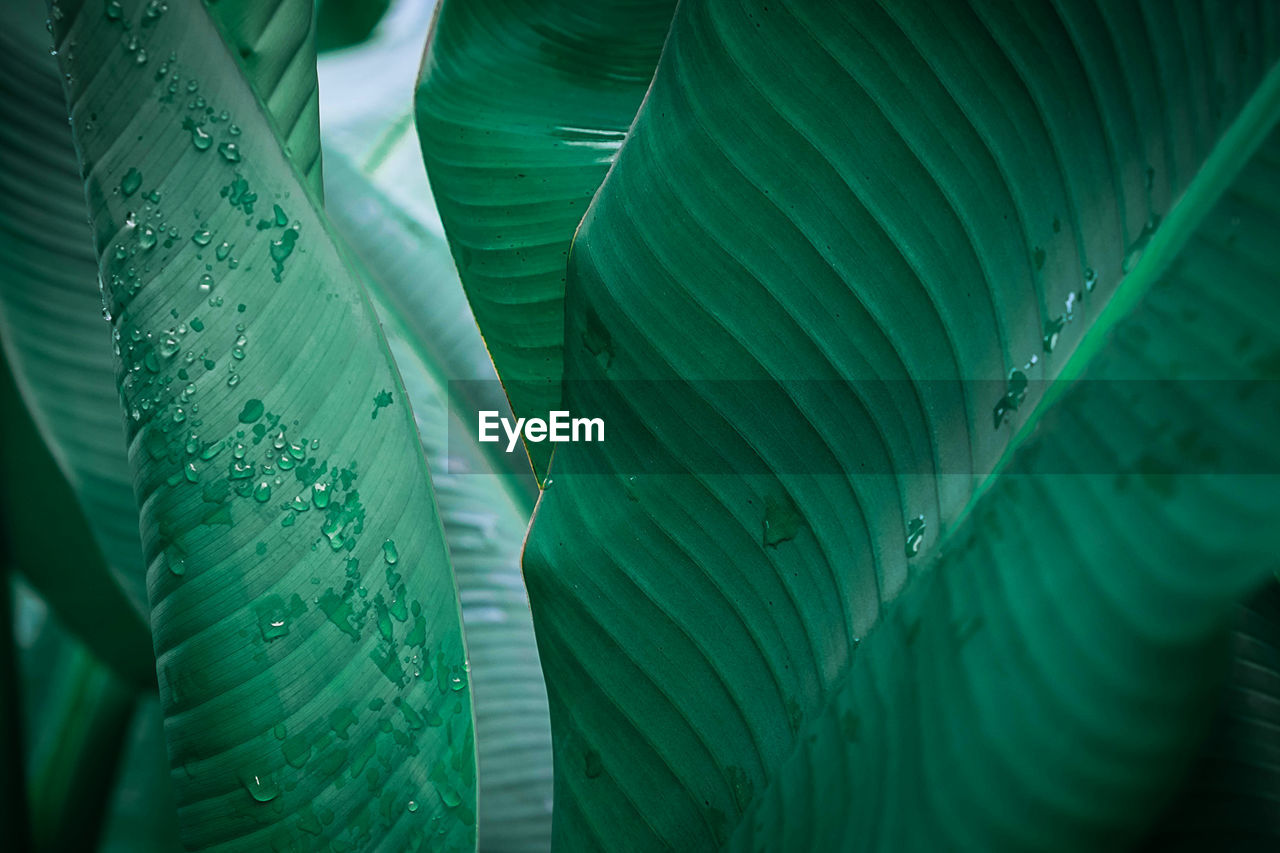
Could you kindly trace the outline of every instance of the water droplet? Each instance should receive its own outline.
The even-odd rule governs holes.
[[[264,413],[264,405],[260,399],[253,398],[246,402],[239,416],[240,423],[253,423],[260,419]]]
[[[327,483],[316,482],[312,488],[312,499],[317,509],[323,509],[327,507],[330,499],[329,486]]]
[[[196,231],[191,238],[194,243],[200,247],[207,246],[211,241],[212,237],[211,233],[208,229],[202,228]]]
[[[1160,223],[1160,216],[1153,215],[1147,222],[1135,241],[1130,245],[1122,263],[1122,271],[1128,273],[1137,265],[1152,237],[1155,233]]]
[[[907,557],[913,557],[918,554],[924,537],[926,526],[924,515],[919,515],[908,522],[905,552]]]
[[[1052,352],[1056,346],[1061,332],[1067,321],[1066,316],[1061,316],[1047,322],[1044,329],[1042,342],[1044,351],[1047,353]]]
[[[766,498],[765,513],[762,525],[762,541],[766,547],[776,547],[781,543],[796,537],[804,523],[804,519],[788,494],[784,494],[780,497],[771,495]]]
[[[229,162],[239,162],[241,158],[237,143],[225,142],[218,145],[218,150],[222,157]]]
[[[229,243],[224,241],[216,248],[215,253],[216,259],[219,261],[225,260],[229,254],[231,247]]]
[[[1026,376],[1021,370],[1013,370],[1008,380],[1006,392],[994,408],[994,422],[995,428],[999,428],[1008,412],[1017,410],[1020,404],[1025,397],[1028,381]]]
[[[390,565],[395,565],[398,560],[398,551],[393,539],[387,539],[382,546],[386,563]]]
[[[157,241],[156,233],[151,226],[144,226],[139,234],[139,245],[145,250],[150,250],[156,245]]]
[[[134,167],[130,167],[122,178],[120,186],[122,194],[127,197],[133,195],[140,188],[142,180],[142,176],[139,170]]]
[[[265,803],[276,799],[280,794],[280,788],[271,775],[267,774],[247,774],[241,778],[245,788],[255,801]]]
[[[211,147],[213,142],[212,138],[204,129],[189,118],[183,120],[183,127],[188,130],[191,134],[193,146],[200,151],[206,151]]]
[[[185,574],[186,569],[185,558],[185,554],[175,546],[171,546],[165,553],[166,563],[169,570],[174,576],[181,576]]]
[[[414,800],[409,800],[407,806],[407,810],[412,813],[418,811],[418,803]]]
[[[123,13],[122,5],[119,0],[107,0],[105,11],[105,16],[108,20],[115,21],[121,20]]]
[[[271,486],[268,482],[264,481],[257,485],[253,493],[254,499],[260,503],[265,503],[270,499],[271,493]]]

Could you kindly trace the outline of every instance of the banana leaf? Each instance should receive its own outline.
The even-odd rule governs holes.
[[[524,562],[549,692],[556,757],[554,844],[560,849],[705,849],[1084,849],[1136,840],[1160,812],[1202,738],[1226,673],[1232,608],[1275,569],[1276,494],[1275,307],[1276,139],[1262,144],[1277,116],[1280,21],[1271,3],[722,3],[709,0],[679,6],[648,96],[572,244],[565,299],[565,408],[602,418],[613,432],[608,442],[561,445],[534,518]]]
[[[118,375],[139,502],[162,703],[184,846],[255,849],[267,842],[286,848],[317,844],[470,847],[475,836],[474,752],[469,685],[455,590],[436,507],[404,392],[357,273],[346,268],[300,167],[278,143],[262,95],[240,71],[243,54],[201,6],[59,4],[52,15],[112,325],[119,350]]]
[[[515,414],[535,418],[560,407],[565,262],[573,233],[619,147],[648,86],[675,5],[668,0],[585,3],[574,0],[503,2],[455,2],[442,2],[428,43],[417,93],[417,125],[428,174],[462,282]],[[550,445],[529,443],[526,448],[540,482],[550,459]]]

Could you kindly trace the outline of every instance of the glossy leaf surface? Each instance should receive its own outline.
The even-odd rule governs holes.
[[[564,276],[570,240],[590,200],[616,154],[649,83],[675,6],[670,0],[612,0],[603,4],[572,0],[485,0],[485,2],[443,2],[425,55],[417,96],[417,126],[431,184],[467,296],[516,415],[540,418],[559,406],[562,366]],[[527,445],[540,481],[550,456],[550,444]]]
[[[428,477],[401,385],[358,277],[345,268],[327,228],[228,45],[202,5],[173,5],[153,16],[146,4],[124,4],[117,15],[93,5],[60,4],[53,18],[98,250],[119,349],[119,381],[129,425],[130,463],[139,500],[162,703],[185,846],[256,849],[266,844],[301,846],[308,837],[356,846],[469,848],[474,838],[474,750],[469,692],[456,595]],[[184,94],[167,91],[176,74]]]
[[[643,422],[636,441],[562,445],[535,517],[525,559],[557,739],[556,840],[565,849],[633,848],[1022,849],[1130,839],[1155,812],[1202,730],[1222,668],[1225,614],[1270,569],[1259,529],[1275,529],[1274,478],[1160,480],[1168,466],[1218,458],[1229,472],[1274,471],[1274,410],[1228,413],[1196,398],[1197,379],[1263,379],[1277,329],[1258,313],[1274,300],[1273,275],[1243,243],[1230,263],[1214,245],[1231,215],[1213,206],[1274,118],[1276,80],[1261,86],[1280,49],[1280,25],[1270,4],[873,4],[700,2],[681,5],[648,98],[573,244],[566,304],[566,404],[617,424]],[[1001,477],[990,476],[1049,387],[1054,399]],[[1269,148],[1236,187],[1268,181]],[[1219,138],[1258,89],[1245,130]],[[1271,210],[1250,210],[1247,220],[1266,233]],[[1191,444],[1169,463],[1174,435]]]

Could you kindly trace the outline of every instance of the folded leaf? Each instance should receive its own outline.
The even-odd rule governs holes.
[[[478,848],[506,853],[549,849],[551,821],[551,740],[546,697],[520,565],[521,547],[537,489],[525,456],[476,442],[473,420],[477,409],[509,411],[442,236],[412,126],[412,104],[402,96],[415,78],[431,10],[416,3],[397,3],[375,37],[360,48],[324,56],[318,69],[322,84],[328,208],[331,219],[371,273],[370,288],[412,406],[432,476],[459,591],[475,696],[478,784]]]
[[[474,844],[474,751],[468,682],[457,602],[443,536],[411,414],[372,310],[356,276],[345,268],[296,166],[281,149],[259,101],[203,6],[124,4],[122,8],[60,3],[52,15],[116,343],[136,496],[140,505],[160,687],[184,844],[189,849],[338,846],[467,848]]]
[[[1228,502],[1214,482],[1165,495],[1140,476],[1166,470],[1134,457],[1174,431],[1126,414],[1124,379],[1176,378],[1178,324],[1138,363],[1095,345],[1079,354],[1108,381],[1071,386],[1086,402],[1057,401],[1058,432],[1041,420],[1043,469],[1020,461],[1040,478],[987,477],[1122,280],[1161,237],[1160,224],[1277,57],[1280,24],[1271,5],[1193,3],[1157,14],[1135,3],[830,4],[691,3],[680,6],[650,92],[573,245],[566,300],[566,407],[614,424],[644,423],[637,440],[562,445],[532,526],[525,565],[550,697],[557,766],[555,840],[565,849],[601,848],[621,835],[632,849],[743,847],[790,849],[1019,849],[1122,836],[1155,811],[1171,768],[1186,758],[1211,697],[1224,611],[1265,572],[1268,543],[1244,536],[1275,511],[1264,479]],[[1266,353],[1263,322],[1227,310],[1218,339],[1248,329]],[[1187,414],[1187,388],[1148,390],[1159,413]],[[1266,420],[1235,432],[1267,471]],[[1247,135],[1214,160],[1240,165],[1257,139]],[[1132,309],[1150,288],[1137,279],[1120,307]],[[1199,195],[1173,239],[1209,209]],[[1190,422],[1192,439],[1222,422]],[[1079,471],[1051,490],[1044,477]],[[1207,555],[1224,577],[1204,577]]]
[[[313,0],[210,0],[206,4],[209,14],[265,109],[267,121],[304,178],[306,187],[318,201],[323,199],[314,13],[318,4]]]
[[[606,3],[583,3],[576,0],[488,0],[484,2],[443,2],[425,54],[417,96],[417,124],[428,173],[465,290],[516,415],[540,418],[559,406],[562,365],[564,276],[570,240],[589,202],[618,150],[650,81],[675,5],[669,0],[618,0]],[[550,455],[550,444],[527,444],[536,475],[542,480]]]
[[[426,233],[350,167],[332,148],[326,154],[326,184],[332,218],[369,266],[374,303],[411,403],[423,448],[432,469],[432,480],[458,585],[474,692],[479,789],[478,820],[479,849],[508,852],[549,849],[551,816],[551,739],[546,698],[520,566],[520,556],[528,519],[526,482],[493,467],[493,460],[475,440],[474,424],[461,416],[474,408],[450,406],[448,369],[469,361],[467,343],[465,332],[474,328],[441,238]]]

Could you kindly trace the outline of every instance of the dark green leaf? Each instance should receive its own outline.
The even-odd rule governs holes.
[[[139,705],[127,735],[124,755],[98,849],[99,853],[168,853],[181,849],[177,815],[164,740],[163,719],[158,697],[149,694]]]
[[[264,109],[202,5],[172,4],[149,24],[143,3],[126,3],[118,20],[96,5],[61,4],[53,16],[99,256],[120,349],[119,376],[141,518],[161,693],[185,847],[305,848],[327,841],[341,845],[470,847],[474,836],[474,744],[458,607],[443,536],[410,412],[371,307],[267,121]],[[167,91],[173,74],[199,97]]]
[[[390,6],[390,0],[316,0],[317,12],[317,48],[321,51],[328,51],[360,44],[369,37]]]
[[[817,1],[782,4],[699,2],[680,6],[649,96],[573,244],[566,303],[566,402],[637,439],[562,446],[536,515],[525,560],[556,735],[556,842],[564,849],[607,848],[621,836],[632,849],[1053,849],[1131,839],[1156,812],[1198,740],[1222,670],[1226,619],[1234,602],[1272,567],[1276,477],[1238,474],[1276,471],[1275,410],[1262,401],[1218,401],[1238,384],[1144,380],[1259,380],[1276,345],[1274,274],[1257,247],[1222,248],[1234,198],[1205,216],[1274,118],[1277,79],[1258,87],[1280,50],[1280,19],[1269,3],[838,4]],[[1022,452],[989,477],[1068,358],[1067,376]],[[1249,97],[1248,121],[1225,139],[1180,207],[1173,207]],[[1238,187],[1271,186],[1274,153],[1268,149]],[[1276,210],[1249,209],[1249,234],[1274,234]],[[1214,452],[1230,476],[1170,476],[1184,464],[1215,469]]]
[[[433,483],[460,594],[475,700],[479,789],[479,848],[507,853],[548,848],[550,839],[551,741],[546,698],[520,566],[520,555],[529,514],[528,482],[498,468],[476,441],[473,425],[459,414],[475,409],[467,403],[450,407],[451,368],[467,372],[476,350],[467,336],[476,332],[441,239],[425,232],[330,148],[327,155],[326,184],[332,218],[370,268],[376,308],[412,406],[424,451],[433,469]]]
[[[1280,752],[1277,748],[1276,733],[1280,728],[1280,584],[1274,580],[1238,609],[1232,642],[1233,659],[1227,683],[1218,704],[1208,738],[1199,751],[1178,794],[1148,838],[1143,849],[1153,851],[1224,849],[1272,849],[1280,844]]]
[[[675,4],[671,1],[584,3],[579,0],[493,0],[461,2],[443,2],[423,63],[417,98],[417,124],[428,173],[465,290],[516,415],[542,416],[559,405],[562,368],[564,272],[571,237],[621,143],[650,81]],[[527,446],[540,481],[545,473],[551,444]]]
[[[136,512],[110,358],[110,331],[102,319],[91,231],[85,223],[84,196],[66,123],[66,110],[39,2],[5,4],[0,35],[0,101],[7,119],[0,126],[0,153],[6,166],[0,173],[0,281],[0,329],[7,360],[38,429],[75,494],[114,579],[141,616],[147,608]],[[43,539],[55,535],[48,522],[19,528],[34,557]],[[57,489],[57,483],[10,478],[5,483],[19,500],[23,482]],[[16,446],[10,460],[13,465],[39,464]],[[86,577],[92,559],[68,549],[59,559],[84,560]],[[72,528],[80,513],[68,505],[62,511]],[[77,632],[85,620],[64,614]],[[28,571],[40,568],[39,560],[23,560]],[[22,422],[14,423],[14,438],[22,434]],[[43,584],[57,607],[60,598]],[[27,510],[18,500],[13,511]],[[57,512],[47,504],[40,512]]]
[[[7,369],[0,372],[0,411],[4,411],[5,439],[0,446],[0,511],[6,531],[0,557],[25,577],[57,613],[62,621],[120,680],[135,687],[155,690],[155,672],[149,628],[142,615],[128,600],[105,563],[73,493],[40,438],[21,402]],[[118,512],[122,516],[133,506],[131,498]],[[141,552],[134,570],[141,577]]]
[[[50,37],[34,3],[5,6],[0,31],[0,106],[18,120],[0,126],[0,230],[0,329],[7,367],[0,378],[0,411],[4,411],[5,437],[0,453],[3,476],[0,497],[9,531],[5,556],[47,599],[66,625],[124,680],[139,684],[155,684],[136,511],[129,477],[121,419],[110,363],[110,332],[101,319],[91,235],[83,216],[83,189],[78,178],[54,59],[49,54]]]
[[[20,684],[26,741],[32,848],[37,851],[81,851],[95,848],[111,798],[129,723],[140,695],[135,687],[121,680],[63,628],[35,594],[19,585],[15,602],[22,673]]]

